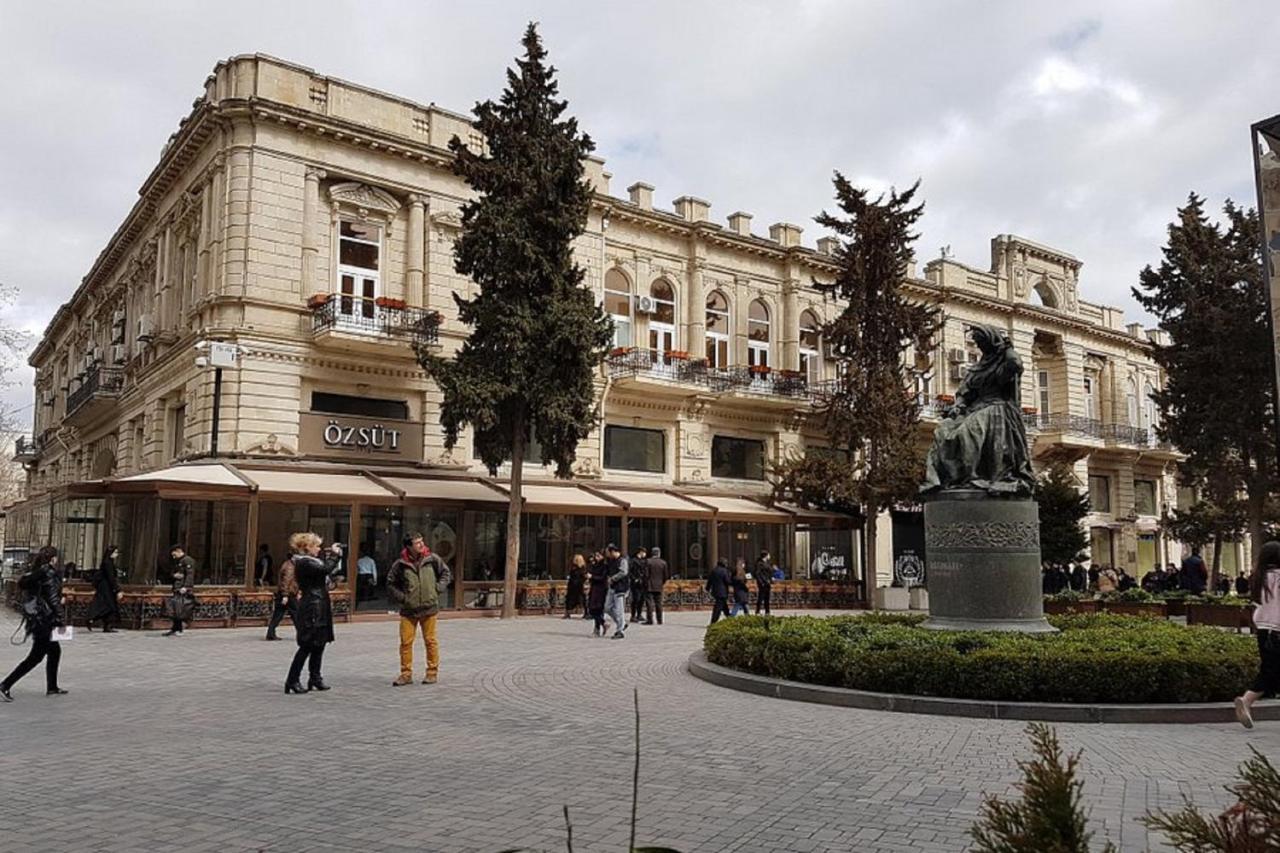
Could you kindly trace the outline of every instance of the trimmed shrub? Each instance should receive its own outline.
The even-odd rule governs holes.
[[[1209,628],[1187,627],[1174,623],[1099,613],[1049,617],[1060,633],[1050,635],[986,632],[952,632],[923,630],[920,614],[817,617],[735,617],[709,626],[704,643],[708,659],[717,664],[782,679],[879,692],[992,700],[1094,703],[1142,703],[1227,701],[1253,677],[1257,663],[1254,640]]]

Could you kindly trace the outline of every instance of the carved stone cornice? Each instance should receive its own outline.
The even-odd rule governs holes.
[[[356,210],[363,219],[371,213],[390,219],[394,217],[401,207],[400,202],[388,192],[360,182],[353,181],[336,184],[329,187],[328,194],[331,204],[337,207],[344,207]]]

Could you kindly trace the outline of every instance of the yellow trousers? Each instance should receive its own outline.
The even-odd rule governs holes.
[[[439,664],[439,647],[437,637],[437,613],[432,615],[412,618],[400,616],[399,629],[400,644],[399,651],[401,677],[411,679],[413,671],[413,647],[419,625],[421,627],[427,658],[426,677],[434,677],[438,674]]]

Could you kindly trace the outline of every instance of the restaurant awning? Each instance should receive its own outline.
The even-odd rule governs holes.
[[[718,495],[696,494],[685,494],[684,497],[691,501],[708,506],[715,510],[717,521],[737,521],[785,524],[793,520],[790,514],[766,506],[751,499]]]
[[[790,503],[777,503],[774,507],[792,515],[797,523],[813,526],[824,527],[835,527],[839,528],[858,525],[860,519],[856,516],[843,513],[806,508]]]
[[[708,519],[712,517],[713,511],[709,508],[681,497],[670,492],[615,488],[594,488],[593,490],[625,505],[629,515],[634,516],[675,518]]]
[[[215,464],[177,465],[129,476],[113,481],[110,485],[111,491],[146,491],[167,487],[174,489],[202,490],[207,489],[223,491],[230,490],[248,493],[252,488],[227,465]]]
[[[524,483],[522,489],[525,510],[539,512],[599,515],[622,515],[624,507],[574,485],[552,485]],[[506,485],[496,486],[506,492]]]
[[[356,473],[336,473],[271,469],[237,469],[257,485],[259,495],[264,498],[283,496],[301,497],[313,503],[326,503],[345,502],[355,500],[384,503],[397,503],[399,495],[366,476]]]
[[[439,501],[467,503],[479,502],[483,503],[506,504],[509,496],[504,492],[477,480],[464,478],[439,478],[433,479],[384,476],[380,478],[393,488],[403,493],[405,500]]]

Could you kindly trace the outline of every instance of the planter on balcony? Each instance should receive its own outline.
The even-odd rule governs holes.
[[[625,356],[630,354],[635,351],[635,347],[615,347],[609,351],[608,356],[614,358]]]
[[[1034,407],[1022,407],[1022,414],[1027,415],[1034,416],[1038,414],[1038,409]]]
[[[751,374],[755,376],[766,376],[770,374],[771,368],[766,365],[751,365],[748,369]]]
[[[407,306],[406,300],[383,296],[375,297],[375,305],[380,308],[395,310],[404,310]]]
[[[315,293],[307,299],[307,307],[312,310],[318,309],[328,303],[331,298],[330,294]]]
[[[684,361],[690,360],[691,354],[687,351],[677,351],[673,350],[666,353],[667,357],[673,360]]]
[[[954,395],[945,394],[937,395],[937,402],[942,405],[950,405],[955,403],[955,399]]]

